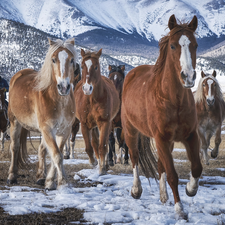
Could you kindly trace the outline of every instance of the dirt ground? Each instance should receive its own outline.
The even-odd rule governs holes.
[[[70,222],[80,221],[79,224],[88,224],[83,218],[83,211],[75,208],[67,208],[60,212],[56,213],[43,214],[36,213],[24,215],[19,215],[13,216],[8,214],[4,212],[3,208],[0,207],[0,224],[61,224],[71,224]],[[203,176],[220,176],[225,177],[225,172],[217,169],[220,168],[225,168],[225,135],[222,135],[222,141],[220,147],[219,156],[215,159],[210,159],[208,166],[202,163],[203,167]],[[41,191],[44,191],[44,187],[42,187],[36,184],[36,174],[37,170],[36,163],[30,163],[27,168],[28,169],[19,170],[18,185],[23,186],[27,186],[35,188],[41,188]],[[190,175],[190,163],[187,158],[186,151],[174,151],[173,155],[175,163],[175,167],[178,174],[179,178],[188,179]],[[3,190],[7,188],[6,186],[8,171],[10,163],[10,156],[9,145],[10,141],[6,141],[5,146],[5,150],[0,153],[0,189]],[[81,187],[94,186],[98,183],[89,183],[85,184],[82,182],[76,181],[73,179],[74,173],[83,169],[92,168],[89,164],[82,164],[78,165],[65,165],[65,169],[68,181],[73,187]],[[110,167],[109,174],[118,174],[123,173],[132,174],[132,167],[129,159],[129,165],[120,164],[116,164],[114,167]],[[83,139],[76,139],[75,152],[75,158],[88,159],[87,155],[84,150],[85,148]],[[37,150],[40,143],[40,139],[35,139],[37,140],[32,140],[32,144],[28,139],[28,150],[30,155],[34,155],[37,154]],[[180,143],[176,143],[174,148],[184,148]],[[210,147],[213,148],[214,145],[213,138],[212,138]],[[200,185],[205,185],[204,183],[200,182]]]

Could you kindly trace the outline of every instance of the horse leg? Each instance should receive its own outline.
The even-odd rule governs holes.
[[[160,134],[155,136],[155,138],[156,146],[159,158],[165,170],[167,177],[168,184],[169,184],[172,190],[174,198],[175,206],[175,210],[179,217],[186,219],[187,218],[187,214],[183,212],[183,206],[180,200],[180,198],[178,190],[178,176],[175,169],[171,152],[171,147],[172,143],[170,141],[166,141]],[[161,172],[163,172],[163,168],[162,167],[160,173],[164,175],[160,177],[161,180],[161,184],[162,186],[164,182],[165,184],[165,174]],[[165,190],[164,193],[165,195]]]
[[[6,130],[5,132],[1,132],[1,137],[0,146],[0,150],[2,150],[3,152],[4,148],[4,142],[6,134]]]
[[[80,123],[78,119],[76,119],[72,127],[72,135],[70,141],[70,158],[74,159],[74,155],[75,141],[76,136],[79,130],[79,125]]]
[[[160,159],[158,161],[158,167],[159,179],[160,195],[160,199],[162,203],[166,203],[169,197],[168,196],[166,184],[166,174],[165,169]],[[174,144],[171,144],[170,151],[171,152],[172,152]]]
[[[89,159],[89,162],[93,167],[97,165],[97,161],[95,160],[94,155],[93,148],[91,144],[90,130],[88,129],[86,125],[81,123],[81,129],[82,133],[85,143],[85,150],[88,155]],[[98,154],[96,157],[98,158]]]
[[[141,182],[139,176],[139,169],[138,165],[139,159],[138,140],[138,136],[139,134],[138,132],[128,121],[125,121],[126,119],[125,117],[124,121],[124,123],[126,122],[126,130],[124,130],[126,143],[129,149],[130,157],[132,163],[133,171],[133,177],[134,177],[133,181],[133,185],[131,191],[131,196],[136,199],[138,199],[140,198],[142,193],[142,189]]]
[[[186,194],[191,197],[195,196],[197,192],[199,184],[199,179],[201,175],[202,171],[202,165],[200,160],[199,151],[199,140],[198,135],[196,131],[190,134],[190,136],[182,143],[185,145],[187,152],[188,157],[191,163],[191,176],[190,180],[187,184],[186,189]]]
[[[114,161],[116,164],[115,157],[113,161],[113,155],[115,155],[115,139],[113,131],[112,130],[109,136],[109,164],[110,166],[114,166]]]
[[[124,160],[124,164],[128,164],[129,157],[128,152],[128,148],[125,142],[124,131],[124,129],[122,129],[121,132],[121,137],[120,135],[121,139],[121,140],[123,144],[123,148],[125,151]]]
[[[221,126],[220,124],[217,128],[215,138],[215,146],[213,150],[211,152],[211,156],[212,158],[216,158],[218,155],[219,150],[219,146],[221,142]]]
[[[65,135],[65,138],[60,136],[56,136],[56,141],[54,138],[51,131],[52,130],[46,129],[42,131],[42,135],[44,139],[45,143],[51,157],[51,165],[46,178],[45,184],[45,188],[50,190],[54,190],[56,187],[54,180],[56,171],[57,169],[58,177],[58,187],[62,185],[65,185],[66,183],[65,175],[63,165],[63,155],[62,153],[64,144],[69,135],[70,130],[68,130],[68,134]],[[60,144],[60,145],[58,144],[59,142]]]
[[[209,148],[209,142],[208,144],[205,136],[205,131],[203,131],[199,129],[199,132],[198,133],[201,140],[201,152],[203,156],[204,163],[207,165],[209,165],[209,158],[207,152],[208,146]]]
[[[99,145],[99,136],[98,129],[96,126],[94,129],[93,127],[91,134],[92,132],[92,136],[91,143],[95,153],[96,159],[97,157],[98,165],[100,165],[99,158],[99,151],[98,153]]]
[[[121,133],[122,129],[121,128],[117,128],[116,131],[117,138],[119,145],[119,154],[117,156],[117,163],[121,163],[122,165],[123,150],[123,140],[121,140],[121,136],[122,132]]]
[[[70,148],[69,137],[65,144],[63,150],[64,159],[69,159],[70,157]]]
[[[38,155],[38,170],[36,176],[37,180],[36,184],[43,186],[44,186],[45,182],[46,174],[46,155],[47,151],[43,141],[43,138],[40,145],[39,144]]]
[[[10,131],[11,141],[10,145],[11,157],[11,163],[10,165],[8,178],[7,183],[11,184],[16,183],[17,183],[18,164],[18,155],[20,147],[20,135],[22,127],[17,120],[13,120],[15,121],[11,121]]]
[[[103,175],[107,173],[108,166],[107,153],[107,145],[109,138],[109,134],[111,130],[111,123],[109,122],[100,122],[102,123],[98,124],[100,134],[99,139],[99,146],[98,150],[99,154],[99,175]]]

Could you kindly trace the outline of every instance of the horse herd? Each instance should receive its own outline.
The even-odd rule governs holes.
[[[117,133],[120,147],[125,147],[125,163],[128,163],[128,149],[133,168],[133,185],[130,194],[137,199],[141,197],[142,189],[139,173],[140,166],[146,177],[152,177],[159,180],[160,199],[163,204],[168,200],[166,181],[168,181],[173,193],[175,204],[175,211],[179,217],[187,219],[187,215],[184,211],[178,190],[178,176],[175,169],[172,156],[174,142],[180,142],[184,144],[191,164],[191,173],[190,180],[186,186],[186,192],[188,196],[196,196],[202,171],[202,166],[200,158],[200,149],[202,149],[203,159],[208,165],[208,156],[207,152],[212,134],[216,134],[215,147],[211,153],[212,158],[216,158],[221,140],[221,125],[225,115],[225,105],[215,71],[210,75],[202,72],[197,92],[192,93],[191,88],[195,85],[196,73],[196,55],[197,45],[195,34],[198,23],[196,15],[189,23],[178,23],[173,14],[168,20],[169,33],[160,39],[159,46],[159,56],[155,65],[141,65],[131,70],[125,77],[124,73],[125,67],[109,65],[109,78],[101,75],[99,60],[102,52],[101,48],[98,52],[86,52],[81,48],[82,63],[81,61],[82,77],[80,71],[79,66],[76,62],[77,56],[74,46],[74,39],[63,41],[58,39],[54,41],[49,39],[49,49],[42,67],[39,71],[25,69],[16,73],[10,80],[8,117],[10,122],[11,149],[11,164],[9,170],[8,183],[12,184],[17,182],[18,169],[28,162],[26,144],[28,131],[39,131],[43,135],[38,151],[39,165],[37,175],[37,183],[45,184],[45,188],[51,190],[56,188],[55,175],[57,171],[57,186],[67,185],[63,164],[63,149],[72,131],[71,143],[67,143],[67,149],[64,154],[65,158],[73,157],[75,137],[80,125],[85,144],[85,150],[88,155],[90,163],[94,166],[98,165],[100,175],[106,174],[108,167],[116,162],[114,128],[118,128]],[[47,150],[51,158],[51,165],[47,175],[45,159]],[[153,137],[157,151],[157,158],[152,143]],[[108,142],[110,151],[108,155]]]

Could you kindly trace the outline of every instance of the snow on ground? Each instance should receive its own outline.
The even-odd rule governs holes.
[[[97,187],[75,188],[69,186],[53,191],[39,192],[34,188],[18,186],[8,187],[6,185],[7,190],[0,190],[0,198],[1,206],[4,210],[12,215],[19,214],[25,214],[35,212],[43,212],[45,213],[58,211],[68,207],[74,207],[85,210],[84,217],[86,220],[96,224],[110,223],[115,224],[152,224],[150,225],[158,224],[222,224],[225,220],[225,186],[221,182],[225,183],[225,178],[219,177],[203,177],[202,181],[214,181],[218,185],[210,185],[200,186],[197,195],[192,198],[188,197],[185,192],[185,185],[179,185],[179,193],[185,210],[188,214],[188,222],[184,220],[177,220],[174,210],[174,204],[172,192],[168,185],[169,201],[163,206],[159,199],[159,188],[157,183],[152,179],[150,188],[148,181],[145,177],[141,176],[143,191],[141,198],[138,200],[132,198],[130,192],[133,180],[133,176],[124,174],[118,175],[110,175],[98,176],[98,169],[84,169],[73,175],[75,179],[84,182],[92,182],[97,181],[102,182]],[[82,181],[79,175],[87,177]],[[189,181],[183,179],[181,183]]]

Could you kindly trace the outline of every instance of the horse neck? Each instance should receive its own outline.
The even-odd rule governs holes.
[[[104,93],[104,82],[102,77],[100,74],[100,76],[94,87],[92,97],[94,99],[97,101],[103,97]]]
[[[158,76],[160,80],[158,89],[159,89],[162,96],[160,96],[166,98],[164,99],[168,99],[173,103],[171,104],[176,104],[178,99],[182,100],[184,97],[188,92],[188,90],[183,87],[179,79],[180,74],[177,74],[175,67],[173,67],[167,62],[165,65],[164,69],[159,76],[157,75],[155,76]]]

